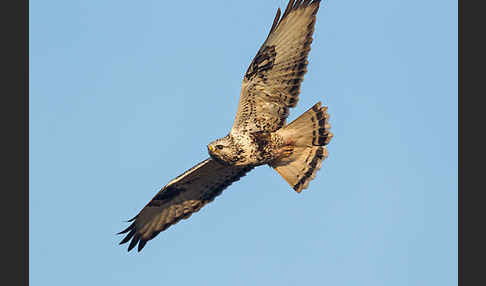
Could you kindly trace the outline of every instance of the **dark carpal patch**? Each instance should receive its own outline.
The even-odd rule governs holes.
[[[170,186],[169,186],[160,191],[148,204],[148,206],[158,206],[162,205],[165,201],[169,201],[184,191],[186,190],[182,188],[178,188]]]
[[[245,75],[245,79],[249,80],[255,76],[260,76],[265,81],[264,73],[272,69],[274,64],[275,60],[277,54],[275,50],[275,45],[272,46],[264,46],[260,49],[255,57],[251,63]]]
[[[224,177],[224,180],[220,181],[204,186],[205,191],[201,193],[200,197],[197,198],[200,203],[190,209],[188,213],[184,213],[179,216],[173,217],[172,220],[162,225],[160,229],[154,230],[149,239],[143,239],[138,231],[135,220],[137,219],[140,214],[128,221],[133,223],[118,234],[123,234],[128,233],[119,244],[123,244],[130,241],[128,251],[132,250],[138,243],[138,251],[141,251],[149,240],[154,238],[161,232],[182,219],[188,217],[193,213],[197,211],[206,204],[212,201],[224,191],[228,186],[237,181],[247,173],[252,170],[255,166],[246,166],[231,174]],[[149,202],[148,207],[159,207],[165,202],[169,203],[183,192],[188,190],[184,188],[179,188],[172,186],[166,186]]]
[[[238,172],[231,177],[225,178],[227,179],[222,182],[221,182],[219,186],[210,190],[208,191],[210,192],[205,192],[201,198],[203,202],[203,203],[207,203],[211,201],[216,197],[220,195],[224,189],[225,189],[234,182],[238,181],[239,179],[251,170],[254,168],[251,166],[247,166],[245,167],[244,167]]]

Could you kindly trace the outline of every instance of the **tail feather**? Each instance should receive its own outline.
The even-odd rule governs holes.
[[[293,150],[291,155],[275,161],[270,164],[293,188],[296,192],[300,192],[308,187],[309,183],[316,175],[317,171],[321,168],[322,162],[328,155],[326,146],[334,135],[330,132],[329,115],[327,112],[327,107],[321,107],[321,103],[319,102],[311,108],[289,124],[277,131],[277,134],[283,137],[285,141],[290,142],[293,146]]]

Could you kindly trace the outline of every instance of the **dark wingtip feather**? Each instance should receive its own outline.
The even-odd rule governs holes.
[[[121,245],[127,242],[134,236],[136,232],[135,229],[132,229],[119,244]]]
[[[302,0],[297,0],[297,1],[294,6],[294,9],[296,9],[302,6],[302,5],[304,1]]]
[[[281,11],[279,7],[277,10],[277,11],[276,15],[274,19],[274,21],[270,30],[269,35],[273,32],[278,24],[278,23],[280,19]],[[268,39],[268,36],[267,37]]]
[[[296,0],[290,0],[281,18],[280,15],[280,7],[277,12],[277,16],[275,17],[274,22],[271,29],[269,34],[271,34],[276,28],[281,21],[289,15],[292,11],[300,8],[304,8],[314,4],[317,3],[317,7],[318,7],[321,0],[300,0],[294,1]]]
[[[127,220],[127,222],[131,222],[134,221],[137,217],[138,219],[138,215],[136,215],[136,216],[129,220]]]
[[[138,235],[135,235],[131,241],[127,251],[128,251],[132,250],[139,241],[140,239],[140,235],[136,234]]]
[[[290,0],[286,8],[282,17],[283,20],[288,14],[289,14],[292,9],[294,5],[294,0]]]
[[[132,224],[122,231],[116,234],[118,235],[123,234],[127,232],[132,229],[134,229],[134,223],[135,225],[134,221]]]
[[[131,225],[121,232],[117,234],[122,234],[127,232],[130,231],[123,239],[119,244],[120,245],[124,244],[130,241],[130,243],[128,247],[128,251],[132,250],[137,244],[138,242],[138,252],[140,252],[143,248],[147,242],[147,240],[141,238],[140,234],[137,234],[134,224],[136,223],[134,221]]]
[[[138,252],[140,252],[143,248],[147,242],[147,240],[141,239],[138,245]]]

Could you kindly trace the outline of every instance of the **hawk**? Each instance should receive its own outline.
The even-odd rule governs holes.
[[[320,101],[291,123],[286,124],[289,109],[296,106],[303,77],[307,70],[309,52],[320,0],[290,0],[283,14],[278,9],[268,36],[250,64],[243,78],[237,114],[229,134],[208,144],[209,157],[171,181],[159,191],[145,207],[131,220],[131,224],[118,234],[127,234],[119,244],[129,243],[128,252],[138,244],[138,251],[161,232],[182,219],[186,219],[210,202],[226,188],[256,167],[265,164],[275,169],[289,184],[298,193],[307,188],[321,166],[322,162],[328,155],[326,146],[332,138],[327,107],[321,107]]]

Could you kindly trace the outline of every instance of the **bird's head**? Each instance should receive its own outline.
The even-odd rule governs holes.
[[[214,159],[222,163],[229,164],[233,163],[237,160],[236,156],[237,154],[235,146],[229,135],[228,136],[218,139],[212,142],[207,145],[209,155]]]

